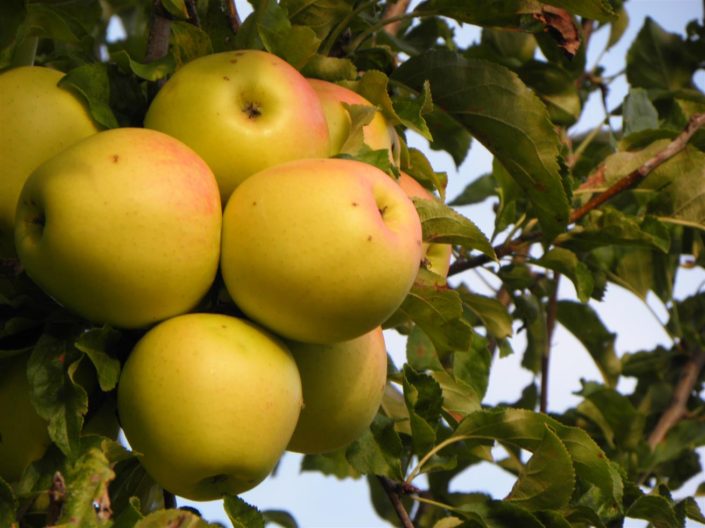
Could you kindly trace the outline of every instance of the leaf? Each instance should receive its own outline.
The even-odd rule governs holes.
[[[498,339],[503,339],[509,337],[513,334],[512,319],[506,308],[501,302],[494,298],[472,293],[468,291],[460,290],[460,294],[463,304],[470,310],[480,319],[490,335]]]
[[[414,325],[407,337],[406,344],[406,356],[407,364],[417,371],[434,370],[443,370],[443,366],[439,360],[437,352],[433,343],[426,333],[418,325]]]
[[[213,53],[213,45],[209,35],[202,29],[188,22],[173,20],[170,24],[170,53],[173,57],[176,65],[177,70],[187,63],[197,58]]]
[[[129,500],[127,507],[119,511],[114,518],[114,523],[112,528],[133,528],[136,523],[144,517],[141,512],[140,501],[138,498],[133,496]]]
[[[524,467],[507,498],[507,500],[530,511],[545,510],[559,510],[564,508],[569,504],[575,485],[575,472],[573,468],[571,458],[566,448],[556,434],[547,426],[543,438]]]
[[[528,61],[516,71],[524,83],[535,91],[547,107],[551,120],[559,125],[568,126],[573,125],[581,115],[582,106],[575,82],[570,74],[555,64],[537,61]]]
[[[0,526],[5,526],[9,527],[13,526],[16,521],[16,517],[19,503],[11,486],[4,480],[0,476]]]
[[[571,457],[577,478],[593,485],[602,492],[602,500],[606,503],[621,503],[622,491],[622,481],[603,452],[584,430],[574,427],[566,426],[543,414],[517,409],[495,409],[478,411],[466,417],[455,430],[451,438],[456,439],[495,440],[511,446],[535,452],[543,440],[547,426],[551,428],[564,445]]]
[[[227,515],[234,528],[264,528],[265,522],[263,515],[257,508],[249,504],[239,497],[234,495],[226,495],[223,502],[224,508]]]
[[[92,118],[101,125],[107,128],[117,128],[119,124],[110,107],[110,83],[106,64],[95,63],[82,65],[68,72],[59,82],[59,86],[67,88],[76,92],[84,99],[88,106]]]
[[[602,322],[596,312],[589,305],[561,299],[557,304],[557,321],[577,338],[586,349],[592,358],[608,386],[614,388],[621,372],[621,364],[615,350],[616,334],[609,331]]]
[[[434,106],[433,111],[424,115],[425,122],[433,139],[430,143],[430,147],[434,150],[440,150],[448,152],[452,157],[456,167],[460,166],[466,158],[468,152],[470,148],[472,137],[466,128],[454,118],[438,107]]]
[[[63,504],[57,528],[64,526],[79,526],[89,528],[111,525],[111,506],[108,491],[108,485],[115,475],[106,456],[100,449],[90,448],[68,467],[66,475],[66,487],[69,491]]]
[[[558,163],[560,144],[545,107],[534,93],[511,71],[497,64],[477,59],[466,59],[456,53],[445,51],[428,51],[405,62],[391,75],[394,80],[419,90],[425,81],[430,81],[434,104],[446,111],[461,123],[495,155],[525,192],[549,240],[564,230],[567,223],[569,206]]]
[[[49,422],[48,429],[50,437],[67,456],[75,455],[78,450],[80,433],[83,423],[83,418],[88,408],[88,400],[86,392],[82,387],[74,382],[72,377],[79,362],[73,362],[67,369],[66,364],[70,357],[70,348],[67,342],[45,334],[39,340],[33,350],[28,362],[27,371],[31,389],[31,400],[38,414]]]
[[[12,44],[15,40],[20,26],[25,19],[26,15],[26,9],[24,0],[5,0],[0,3],[0,50],[1,50]]]
[[[497,259],[494,250],[486,237],[473,222],[438,200],[430,200],[414,198],[414,204],[420,217],[423,233],[423,241],[433,243],[446,243],[460,246],[469,249],[476,249],[492,259]]]
[[[663,497],[654,495],[642,495],[633,502],[625,513],[625,517],[648,520],[655,528],[680,528],[682,525],[676,517],[673,507],[669,501]]]
[[[444,172],[436,172],[426,156],[419,150],[411,147],[408,151],[408,163],[402,164],[402,169],[418,181],[426,184],[425,187],[431,186],[438,190],[441,201],[445,200],[445,192],[447,184],[447,174]]]
[[[346,456],[351,465],[361,474],[386,476],[395,480],[404,480],[401,466],[402,444],[399,436],[394,429],[394,421],[378,413],[368,431],[347,447]]]
[[[188,19],[189,15],[184,0],[161,0],[161,4],[168,13],[173,16],[179,18]]]
[[[592,294],[594,284],[593,277],[589,269],[578,257],[574,252],[558,247],[553,247],[540,258],[534,261],[536,265],[553,270],[566,276],[573,282],[578,297],[581,302],[587,302]]]
[[[483,202],[496,194],[496,182],[491,172],[478,177],[469,183],[460,194],[451,200],[447,205],[454,206],[460,206],[477,204]]]
[[[349,463],[345,455],[345,449],[340,449],[331,452],[312,455],[308,454],[303,457],[301,464],[301,471],[316,471],[326,475],[332,475],[339,479],[352,478],[359,478],[361,475]]]
[[[393,101],[394,110],[403,124],[413,123],[413,128],[409,127],[418,132],[421,136],[430,141],[433,140],[431,133],[425,120],[425,116],[433,111],[433,105],[430,90],[430,85],[425,82],[421,93],[416,97],[407,97],[397,96]]]
[[[440,353],[459,349],[464,350],[468,348],[473,334],[472,328],[463,316],[462,302],[458,293],[445,287],[415,283],[399,309],[400,313],[412,320],[424,330]]]
[[[648,96],[648,92],[642,88],[632,88],[625,99],[623,109],[623,127],[625,136],[646,130],[657,129],[659,125],[658,111],[651,102]]]
[[[310,27],[314,31],[318,38],[322,40],[326,38],[330,32],[352,12],[352,4],[343,0],[319,0],[315,1],[307,0],[282,0],[281,4],[288,12],[289,18],[292,24]]]
[[[418,373],[408,365],[405,365],[403,371],[403,393],[409,414],[414,452],[421,455],[427,452],[436,444],[436,425],[439,419],[443,400],[440,385],[428,374]]]
[[[74,344],[76,348],[87,355],[95,367],[101,389],[106,392],[113,390],[117,385],[120,373],[120,361],[110,356],[108,349],[117,342],[121,337],[121,333],[108,327],[102,328],[93,328],[81,334]]]
[[[137,523],[133,528],[220,528],[221,525],[214,524],[210,524],[198,516],[188,511],[177,509],[171,509],[167,510],[161,510],[151,513]],[[246,525],[235,525],[236,528],[241,528]],[[257,528],[255,524],[251,528]]]
[[[123,70],[134,73],[138,78],[150,81],[157,81],[165,78],[172,74],[176,68],[176,62],[173,55],[169,54],[152,62],[144,64],[136,61],[124,50],[119,50],[111,54],[111,59],[117,63]]]
[[[292,514],[286,511],[280,510],[266,510],[262,513],[266,524],[275,524],[281,526],[285,528],[298,528],[298,524]]]
[[[692,78],[693,74],[698,67],[698,60],[693,56],[689,54],[688,49],[680,36],[666,31],[650,17],[646,17],[644,24],[629,49],[627,55],[626,73],[628,82],[634,87],[654,89],[676,90],[680,88],[693,88]]]
[[[492,362],[492,354],[486,338],[474,334],[471,345],[468,350],[458,350],[453,353],[453,361],[452,374],[456,380],[471,388],[473,393],[477,398],[476,402],[473,398],[468,397],[468,406],[473,406],[478,405],[484,397],[488,388],[489,382],[490,370]]]
[[[547,330],[546,311],[546,307],[540,298],[533,294],[526,294],[515,298],[517,309],[521,316],[527,336],[527,342],[526,347],[522,361],[522,366],[536,374],[541,370],[542,359],[549,348],[549,339]]]

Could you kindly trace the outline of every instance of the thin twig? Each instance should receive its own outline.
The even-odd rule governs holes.
[[[400,496],[393,481],[392,481],[386,477],[378,476],[379,482],[388,496],[392,505],[398,516],[404,528],[414,528],[413,523],[401,500]]]
[[[665,438],[668,433],[687,413],[687,403],[690,396],[702,370],[705,365],[705,350],[698,348],[693,354],[683,368],[671,402],[669,406],[661,416],[648,438],[648,443],[652,450]]]
[[[383,14],[382,18],[387,19],[404,14],[407,10],[410,4],[410,0],[397,0],[397,1],[388,5]],[[395,36],[398,34],[401,24],[401,20],[396,20],[396,21],[384,27],[384,30],[390,35]]]
[[[682,133],[677,136],[669,145],[632,172],[619,180],[605,191],[595,196],[582,206],[572,212],[568,222],[573,223],[581,219],[590,212],[615,196],[633,187],[639,183],[654,170],[662,164],[683,150],[696,131],[705,124],[705,113],[693,115]]]
[[[150,63],[162,58],[167,55],[169,48],[171,21],[170,17],[163,7],[160,0],[154,0],[147,43],[147,48],[145,56],[145,62]]]
[[[241,25],[241,20],[238,13],[236,3],[235,5],[235,0],[227,0],[227,13],[228,19],[231,29],[233,33],[237,33]]]
[[[195,26],[200,27],[200,18],[198,14],[197,8],[195,4],[195,0],[185,0],[185,4],[190,22]]]
[[[546,342],[541,361],[541,376],[540,409],[541,413],[546,413],[548,406],[548,389],[550,361],[551,343],[555,328],[557,317],[557,308],[558,292],[560,280],[560,274],[556,273],[554,280],[554,289],[549,299],[547,310],[546,327]]]

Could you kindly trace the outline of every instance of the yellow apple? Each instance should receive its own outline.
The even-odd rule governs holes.
[[[28,275],[48,294],[74,312],[94,322],[125,328],[141,327],[190,310],[199,302],[214,280],[218,264],[222,211],[217,184],[211,170],[193,151],[175,139],[157,131],[134,128],[121,128],[98,133],[68,148],[38,168],[27,180],[18,203],[15,231],[18,255]]]
[[[56,85],[65,74],[46,67],[27,66],[8,70],[0,75],[0,184],[0,257],[11,257],[15,255],[13,230],[16,206],[22,186],[29,175],[37,166],[75,142],[98,131],[97,125],[93,122],[84,104],[69,91]]]
[[[27,465],[41,457],[50,443],[46,422],[36,412],[30,400],[30,388],[26,372],[28,354],[21,354],[0,360],[0,477],[8,482],[18,481]]]
[[[212,54],[196,59],[182,67],[161,89],[149,107],[144,123],[146,127],[163,131],[183,141],[201,155],[215,173],[224,203],[234,188],[250,175],[267,167],[294,159],[327,157],[329,151],[328,130],[322,108],[314,91],[298,71],[280,58],[267,52],[254,50],[242,50]]]
[[[320,345],[292,342],[288,344],[299,369],[303,391],[304,407],[288,447],[292,451],[311,454],[327,452],[342,448],[358,438],[371,424],[381,403],[386,382],[387,368],[387,354],[382,329],[378,328],[353,340],[327,345]]]
[[[330,82],[317,79],[307,79],[316,92],[322,104],[328,126],[330,141],[330,156],[342,153],[355,154],[347,149],[342,149],[351,131],[351,117],[343,103],[351,105],[373,106],[369,101],[357,93],[345,87]],[[364,125],[362,130],[364,143],[373,150],[379,150],[383,149],[391,151],[395,132],[388,124],[386,119],[380,111],[376,111],[372,119],[368,124]]]
[[[243,320],[220,314],[191,313],[164,321],[149,331],[136,345],[125,364],[118,386],[118,408],[121,424],[132,449],[142,454],[141,461],[145,469],[161,486],[175,494],[193,500],[214,500],[227,493],[236,494],[254,487],[269,474],[284,451],[295,428],[302,404],[301,382],[295,362],[286,346],[270,334]]]
[[[227,290],[241,310],[257,322],[290,339],[315,343],[330,343],[352,339],[370,331],[387,319],[400,305],[412,286],[422,258],[421,225],[414,205],[393,179],[379,169],[361,162],[341,159],[316,159],[295,161],[269,168],[251,177],[238,187],[229,199],[224,212],[221,257],[221,269]]]
[[[445,278],[448,274],[452,252],[452,247],[450,244],[428,243],[424,243],[424,264],[426,268],[436,274]],[[402,171],[398,182],[400,186],[410,198],[420,198],[430,200],[435,200],[438,198],[425,188],[416,180],[406,173]]]

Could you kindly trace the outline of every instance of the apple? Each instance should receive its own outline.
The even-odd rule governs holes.
[[[272,335],[249,322],[222,314],[192,313],[170,319],[155,326],[138,342],[125,363],[118,386],[118,412],[125,435],[133,450],[142,454],[141,462],[146,470],[162,487],[179,496],[198,501],[218,499],[227,493],[238,494],[255,486],[269,474],[284,451],[295,428],[302,404],[301,382],[295,361],[286,346]]]
[[[26,66],[8,70],[0,75],[0,165],[2,173],[0,180],[0,257],[15,257],[14,226],[16,205],[24,182],[33,170],[43,162],[77,141],[97,132],[98,128],[91,118],[84,104],[68,90],[56,85],[65,74],[51,68],[36,66]]]
[[[356,154],[348,149],[342,149],[351,131],[352,122],[350,114],[343,104],[353,105],[372,106],[370,102],[362,96],[346,87],[322,80],[309,78],[308,81],[316,92],[322,104],[329,131],[331,156],[341,153]],[[362,130],[364,143],[373,150],[387,150],[391,151],[394,137],[396,133],[378,109],[368,124],[364,125]]]
[[[51,442],[47,430],[47,422],[36,413],[30,398],[30,388],[26,371],[28,354],[24,353],[0,359],[0,478],[8,482],[13,482],[19,480],[24,470],[29,464],[42,456]]]
[[[292,342],[287,343],[297,364],[301,378],[304,405],[295,430],[287,449],[293,451],[310,454],[329,452],[343,447],[355,440],[367,429],[373,420],[381,403],[386,382],[387,368],[387,354],[381,326],[353,340],[327,345],[321,345]]]
[[[145,127],[160,130],[183,141],[201,155],[214,172],[220,187],[223,203],[237,185],[253,174],[267,167],[294,159],[327,157],[329,152],[328,129],[322,107],[315,92],[299,72],[279,57],[263,51],[253,50],[242,50],[211,54],[194,60],[184,66],[162,87],[148,109],[144,123]]]
[[[452,247],[450,244],[430,243],[424,243],[424,257],[423,262],[425,267],[429,270],[442,277],[446,278],[449,270],[452,251]],[[419,198],[429,200],[437,200],[438,198],[425,188],[416,180],[408,174],[402,171],[398,180],[400,186],[410,198]]]
[[[188,147],[161,132],[136,128],[121,128],[97,133],[68,148],[39,167],[26,181],[18,204],[15,231],[18,256],[29,277],[62,305],[93,322],[124,328],[142,327],[193,309],[212,285],[218,266],[222,210],[217,184],[208,166]]]
[[[392,178],[372,165],[346,159],[313,159],[295,161],[269,168],[252,176],[238,187],[231,196],[224,210],[221,256],[221,270],[227,290],[240,309],[252,319],[289,339],[313,343],[333,343],[358,337],[378,326],[398,308],[411,288],[422,258],[421,227],[418,215],[412,202]]]

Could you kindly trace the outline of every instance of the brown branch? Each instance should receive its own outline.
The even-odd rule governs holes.
[[[239,16],[235,2],[235,0],[226,0],[227,8],[227,14],[230,26],[233,32],[233,33],[237,33],[241,25],[241,20]]]
[[[546,414],[548,405],[548,389],[550,361],[551,343],[555,328],[557,317],[557,308],[558,292],[560,280],[560,274],[555,273],[554,290],[550,296],[547,309],[546,330],[546,343],[541,360],[541,377],[540,400],[540,411]]]
[[[397,485],[387,477],[379,476],[377,477],[382,487],[388,496],[392,505],[400,520],[403,528],[414,528],[413,523],[401,500],[399,492],[397,490]]]
[[[198,14],[197,8],[195,4],[195,0],[186,0],[185,3],[186,9],[188,14],[189,20],[194,26],[200,27],[200,18]]]
[[[406,12],[410,4],[410,0],[397,0],[397,1],[388,5],[383,14],[382,19],[386,19],[398,17]],[[396,20],[384,27],[384,31],[392,36],[396,36],[400,28],[401,20]]]
[[[705,350],[698,348],[693,354],[683,368],[670,405],[662,415],[654,428],[648,438],[648,443],[652,450],[665,438],[668,433],[687,413],[687,403],[690,396],[702,370],[705,365]]]
[[[683,150],[696,131],[705,124],[705,113],[693,115],[682,133],[677,136],[669,145],[632,172],[619,180],[606,190],[590,199],[587,203],[572,212],[568,222],[573,223],[581,219],[589,213],[615,196],[635,186],[639,183],[654,170],[662,164]]]
[[[150,63],[162,58],[167,55],[169,48],[171,21],[170,17],[163,7],[160,0],[154,0],[151,17],[145,57],[145,62]]]

